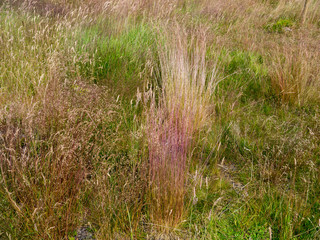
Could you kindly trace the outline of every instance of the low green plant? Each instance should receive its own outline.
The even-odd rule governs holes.
[[[265,26],[265,29],[269,32],[282,33],[287,29],[289,29],[293,27],[294,26],[294,22],[290,19],[283,18],[285,19],[280,19],[274,23],[271,23]]]

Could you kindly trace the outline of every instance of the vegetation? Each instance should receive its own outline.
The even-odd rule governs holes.
[[[320,50],[320,0],[299,1],[293,0],[235,0],[231,1],[219,0],[110,0],[48,0],[38,1],[18,0],[12,1],[0,0],[0,239],[75,239],[77,229],[84,226],[98,239],[320,239]]]

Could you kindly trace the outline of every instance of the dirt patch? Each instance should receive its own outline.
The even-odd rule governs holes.
[[[80,227],[77,231],[77,234],[75,238],[77,240],[95,240],[94,235],[90,230],[88,226],[82,226],[84,227]]]

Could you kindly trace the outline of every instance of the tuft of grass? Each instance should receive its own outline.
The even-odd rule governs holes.
[[[188,46],[187,36],[180,33],[179,28],[175,28],[177,38],[173,40],[167,40],[171,44],[160,45],[160,54],[161,88],[159,91],[159,98],[156,102],[156,98],[155,92],[150,92],[151,103],[150,108],[147,113],[146,129],[149,158],[150,208],[151,220],[161,225],[173,227],[178,225],[181,221],[184,213],[185,183],[189,164],[190,150],[193,144],[193,135],[205,126],[210,117],[210,104],[212,100],[213,92],[215,85],[215,74],[207,74],[205,59],[205,39],[195,40]],[[189,52],[190,46],[194,48]]]
[[[279,49],[278,54],[274,57],[270,73],[271,83],[277,94],[277,95],[281,96],[282,101],[301,104],[310,103],[314,101],[319,102],[319,97],[318,93],[320,88],[317,79],[317,67],[312,64],[312,59],[317,56],[317,53],[310,53],[306,51],[302,45],[300,50],[295,50],[289,47],[282,50]]]

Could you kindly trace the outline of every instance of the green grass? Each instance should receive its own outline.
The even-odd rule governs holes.
[[[237,94],[241,93],[241,101],[245,103],[249,101],[262,99],[260,98],[263,97],[268,98],[272,97],[272,90],[270,84],[270,80],[268,74],[268,70],[264,63],[263,57],[258,54],[242,51],[237,50],[229,51],[224,50],[220,53],[219,60],[219,65],[223,70],[223,79],[219,85],[219,88],[224,92],[221,94],[226,94],[226,92]]]
[[[96,84],[100,84],[107,85],[120,93],[133,97],[136,92],[137,87],[142,88],[148,74],[147,58],[154,54],[155,44],[155,37],[151,27],[145,23],[141,23],[125,26],[123,30],[116,35],[109,35],[107,31],[112,31],[112,26],[108,25],[107,26],[96,23],[96,24],[79,30],[78,37],[80,41],[78,52],[79,56],[87,56],[86,61],[80,60],[78,64],[80,68],[81,75],[89,79]]]
[[[294,26],[294,22],[290,19],[280,19],[274,23],[270,24],[269,24],[266,26],[265,27],[266,30],[270,32],[281,33],[282,33],[286,30],[284,29],[289,29]]]

